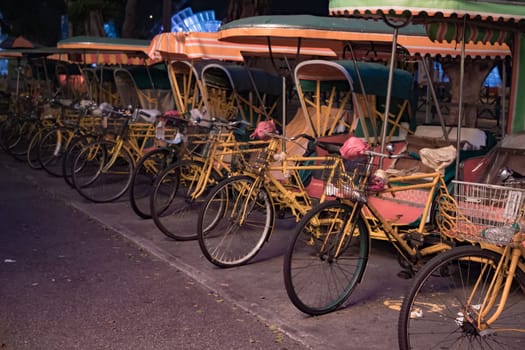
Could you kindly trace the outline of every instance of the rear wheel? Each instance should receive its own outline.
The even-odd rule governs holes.
[[[286,253],[283,267],[285,287],[291,301],[302,312],[312,315],[321,315],[335,310],[346,301],[360,281],[367,264],[369,252],[369,236],[367,228],[356,207],[335,201],[330,201],[322,203],[308,212],[302,219],[296,229],[294,237]]]
[[[51,129],[47,128],[45,129],[40,129],[32,138],[28,147],[27,158],[28,165],[33,169],[40,169],[43,167],[40,163],[38,154],[41,138]]]
[[[24,119],[18,121],[11,131],[11,134],[9,135],[7,144],[8,146],[6,150],[10,154],[16,159],[24,162],[27,158],[27,154],[31,140],[38,129],[38,121],[33,119]]]
[[[197,238],[197,223],[198,214],[203,203],[210,188],[216,185],[222,176],[214,170],[208,177],[204,172],[204,162],[187,160],[174,163],[162,172],[156,180],[152,194],[150,198],[150,210],[153,220],[158,228],[167,236],[173,239],[180,240],[192,240]]]
[[[525,288],[524,271],[518,268],[501,315],[490,324],[486,322],[503,301],[501,289],[492,300],[487,299],[487,290],[495,275],[497,266],[501,258],[500,254],[471,245],[458,247],[437,255],[426,263],[416,276],[410,289],[403,301],[399,317],[398,327],[399,349],[523,349],[525,345],[525,301],[524,292]],[[486,306],[491,303],[492,307],[487,308],[487,314],[481,316]],[[504,270],[498,277],[505,278],[508,271]]]
[[[253,178],[246,176],[236,176],[222,181],[209,194],[199,215],[197,231],[199,244],[204,255],[210,262],[220,267],[231,267],[244,264],[251,259],[260,251],[273,229],[274,223],[274,211],[271,199],[266,189],[262,186],[256,186]]]
[[[74,186],[79,193],[85,198],[93,202],[101,203],[114,201],[121,197],[128,189],[131,182],[131,178],[134,166],[132,158],[128,150],[123,147],[117,147],[116,143],[112,141],[98,141],[87,146],[79,153],[74,162],[72,176]]]
[[[140,218],[149,219],[151,218],[150,204],[150,198],[153,191],[155,181],[159,175],[173,160],[169,159],[171,152],[169,149],[163,148],[159,148],[151,151],[144,155],[137,163],[132,176],[130,188],[130,203],[133,210]]]
[[[73,138],[69,143],[67,148],[62,158],[62,175],[67,184],[73,187],[73,182],[72,177],[74,162],[82,150],[89,144],[94,142],[98,138],[94,135],[87,134]]]

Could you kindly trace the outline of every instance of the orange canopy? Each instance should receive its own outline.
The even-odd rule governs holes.
[[[248,52],[253,55],[269,55],[269,48],[267,44],[263,42],[254,43],[244,42],[240,43],[220,41],[218,32],[171,32],[157,35],[152,39],[148,52],[148,56],[153,59],[162,59],[166,60],[183,59],[211,59],[233,61],[243,61],[243,52]],[[336,58],[342,51],[342,45],[337,49],[319,41],[319,46],[315,43],[311,43],[301,48],[301,54],[316,56],[332,57]],[[272,45],[271,49],[273,53],[284,55],[293,55],[297,54],[297,47],[288,41],[281,45],[280,44]]]

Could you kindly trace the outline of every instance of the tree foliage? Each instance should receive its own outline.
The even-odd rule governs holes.
[[[269,13],[270,11],[271,0],[229,0],[228,12],[226,17],[225,22],[229,22],[236,19],[253,16],[264,15]]]

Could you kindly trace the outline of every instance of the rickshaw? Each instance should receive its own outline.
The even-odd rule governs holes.
[[[414,91],[414,74],[402,69],[389,67],[372,61],[391,58],[392,28],[383,22],[349,18],[332,18],[304,15],[286,16],[262,16],[245,18],[223,25],[219,31],[220,39],[237,43],[267,43],[270,57],[277,57],[283,44],[296,45],[296,65],[302,69],[295,69],[294,85],[301,107],[299,112],[285,128],[287,135],[309,134],[315,137],[327,137],[342,143],[350,134],[364,138],[371,146],[382,147],[392,142],[398,152],[403,149],[417,152],[422,147],[434,148],[451,144],[456,139],[444,125],[429,127],[416,125]],[[399,29],[399,47],[395,57],[402,61],[400,65],[407,67],[421,56],[440,54],[455,56],[461,54],[453,44],[443,43],[435,46],[427,36],[423,25],[410,25]],[[461,159],[483,154],[496,143],[490,135],[480,130],[463,130],[461,137],[462,147],[466,144],[468,149],[460,153]],[[509,54],[508,47],[476,44],[468,47],[468,54],[491,57]],[[320,60],[301,66],[301,61],[306,59],[301,53],[303,49],[321,48],[332,52],[332,59]],[[398,170],[433,171],[415,160],[401,159],[392,164],[385,164],[384,168],[394,167]],[[447,184],[453,176],[455,165],[447,169],[446,180]],[[384,239],[384,235],[378,232],[372,237]],[[286,144],[287,151],[298,147]],[[388,123],[383,123],[388,108]],[[369,62],[353,62],[349,59],[364,60]],[[431,133],[433,138],[424,138]],[[387,86],[391,80],[394,86]]]
[[[449,348],[477,348],[496,347],[509,349],[520,348],[525,336],[524,302],[525,270],[524,236],[522,229],[524,214],[523,189],[482,183],[455,181],[455,199],[446,210],[442,211],[443,223],[441,232],[465,243],[430,260],[417,275],[401,306],[398,328],[399,345],[401,349],[412,349],[439,346]],[[525,7],[520,3],[505,1],[451,1],[441,4],[418,1],[370,1],[331,0],[329,4],[330,14],[340,16],[348,15],[370,18],[382,18],[394,27],[394,44],[398,28],[409,22],[426,23],[430,34],[437,40],[456,40],[461,43],[463,52],[466,41],[502,41],[511,45],[514,56],[509,120],[503,117],[504,132],[518,132],[523,130],[523,104],[518,102],[523,82],[519,75],[522,57],[523,33],[525,26]],[[458,131],[462,124],[462,88],[458,116]],[[462,71],[460,77],[460,87],[464,84]]]
[[[177,103],[184,115],[193,115],[193,122],[202,127],[200,134],[186,135],[192,151],[171,164],[161,173],[155,176],[149,208],[141,206],[141,217],[147,218],[151,216],[159,229],[170,238],[183,240],[196,238],[194,231],[182,232],[180,223],[185,220],[192,220],[200,203],[202,194],[221,177],[236,171],[233,166],[238,160],[242,160],[244,152],[249,152],[254,143],[248,144],[247,136],[258,120],[270,118],[275,113],[278,103],[280,80],[268,73],[258,70],[251,69],[233,62],[243,60],[238,48],[232,48],[217,42],[216,33],[166,33],[156,36],[152,42],[150,55],[168,60],[168,69]]]

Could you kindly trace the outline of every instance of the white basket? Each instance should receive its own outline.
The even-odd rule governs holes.
[[[516,224],[518,220],[523,214],[525,198],[525,189],[503,186],[457,181],[453,181],[454,187],[454,194],[457,204],[456,227],[456,233],[458,237],[465,239],[477,241],[483,241],[494,244],[505,245],[511,241],[513,236],[519,228]]]

